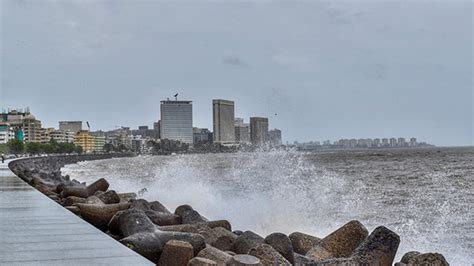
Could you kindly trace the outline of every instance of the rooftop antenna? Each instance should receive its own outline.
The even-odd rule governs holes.
[[[178,93],[177,93],[173,96],[175,97],[175,101],[177,101]]]

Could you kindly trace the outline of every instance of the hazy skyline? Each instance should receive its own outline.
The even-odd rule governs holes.
[[[235,100],[236,117],[269,116],[270,128],[282,129],[284,141],[335,140],[340,138],[413,137],[438,145],[473,145],[473,27],[471,1],[408,1],[286,2],[258,1],[245,3],[136,1],[64,1],[1,0],[1,70],[0,108],[20,108],[28,106],[46,127],[58,127],[59,120],[78,120],[89,121],[93,130],[100,129],[109,130],[119,126],[153,125],[159,118],[159,102],[179,92],[179,99],[193,100],[194,126],[212,128],[212,99]]]

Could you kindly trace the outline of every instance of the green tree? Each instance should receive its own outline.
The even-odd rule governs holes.
[[[18,154],[23,152],[25,148],[25,146],[23,142],[19,140],[15,139],[11,139],[13,140],[9,140],[7,144],[9,151],[14,154]]]
[[[42,144],[33,142],[29,142],[25,144],[26,148],[26,152],[30,154],[37,154],[41,153],[43,149]]]
[[[78,145],[77,144],[75,151],[76,152],[80,154],[84,153],[83,152],[83,150],[82,146]]]

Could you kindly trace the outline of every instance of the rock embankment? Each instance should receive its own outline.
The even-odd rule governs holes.
[[[295,232],[288,235],[276,232],[264,237],[250,231],[233,230],[229,220],[210,220],[188,205],[179,206],[173,213],[158,201],[149,201],[137,198],[136,193],[120,193],[109,189],[109,184],[105,178],[99,178],[89,185],[62,175],[60,169],[65,165],[85,160],[108,159],[113,155],[83,155],[81,156],[65,156],[34,158],[12,161],[9,166],[14,173],[50,198],[115,239],[158,265],[341,265],[392,265],[401,239],[397,234],[384,226],[380,226],[370,233],[360,221],[350,221],[325,237],[321,238],[300,232]],[[449,265],[442,254],[434,253],[422,254],[414,251],[405,254],[397,265]]]

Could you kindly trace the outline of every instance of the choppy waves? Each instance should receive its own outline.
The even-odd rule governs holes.
[[[142,196],[147,199],[160,201],[171,209],[183,204],[189,204],[204,215],[212,219],[229,219],[235,229],[250,229],[265,235],[276,231],[286,233],[301,231],[323,237],[353,218],[359,220],[371,230],[380,225],[385,225],[401,236],[398,258],[406,251],[441,252],[453,266],[471,264],[473,260],[473,243],[474,235],[472,207],[474,202],[473,189],[473,170],[468,167],[472,154],[451,154],[449,158],[438,158],[436,154],[396,154],[388,153],[383,156],[373,156],[369,154],[305,154],[296,152],[276,151],[268,153],[248,153],[164,156],[127,158],[87,162],[66,166],[62,172],[78,180],[90,182],[100,177],[106,178],[111,184],[111,188],[123,192],[144,192]]]

